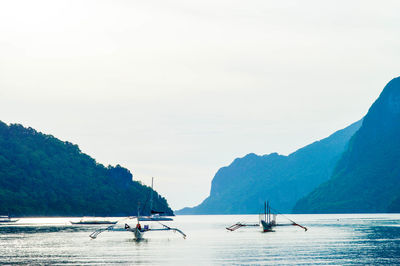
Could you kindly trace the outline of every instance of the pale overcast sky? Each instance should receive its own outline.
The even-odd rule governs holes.
[[[273,152],[288,154],[305,145],[327,136],[361,118],[389,80],[400,75],[400,1],[323,1],[319,0],[279,1],[187,1],[134,1],[130,0],[88,1],[3,1],[0,6],[0,120],[9,123],[20,123],[79,145],[82,151],[104,164],[120,164],[131,170],[135,179],[149,185],[151,176],[155,176],[155,189],[167,198],[172,208],[177,209],[198,204],[209,194],[211,180],[218,169],[249,153],[266,154]]]

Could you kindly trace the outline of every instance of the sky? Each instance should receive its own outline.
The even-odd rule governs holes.
[[[323,138],[363,117],[388,81],[400,75],[400,1],[322,1],[318,0],[278,1],[263,0],[235,1],[208,0],[204,1],[149,1],[122,0],[69,1],[10,1],[0,0],[0,120],[7,123],[19,123],[63,140],[78,144],[81,150],[105,165],[122,165],[131,171],[135,179],[150,186],[151,176],[155,178],[155,189],[165,197],[173,209],[197,205],[209,195],[211,180],[220,167],[227,166],[236,158],[250,153],[267,154],[274,152],[287,155],[299,148]]]

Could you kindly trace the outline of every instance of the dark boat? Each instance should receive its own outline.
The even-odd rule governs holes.
[[[276,225],[276,215],[273,215],[273,219],[271,219],[271,212],[270,207],[268,202],[264,202],[264,219],[260,219],[260,223],[262,228],[263,228],[263,232],[269,232],[273,231],[272,228],[272,227]]]
[[[8,216],[0,216],[0,223],[14,223],[18,221],[20,219],[13,219]]]

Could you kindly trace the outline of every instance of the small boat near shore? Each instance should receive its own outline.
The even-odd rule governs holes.
[[[169,217],[163,216],[161,216],[162,212],[158,212],[151,210],[151,215],[149,216],[141,216],[139,217],[140,221],[173,221],[173,219]]]
[[[113,221],[102,219],[95,219],[91,218],[91,219],[86,218],[82,218],[80,221],[76,222],[70,221],[71,224],[76,225],[104,225],[111,224],[109,225],[115,224],[119,221]]]
[[[14,223],[18,221],[19,221],[19,219],[15,219],[11,218],[7,215],[8,216],[0,216],[0,223]]]

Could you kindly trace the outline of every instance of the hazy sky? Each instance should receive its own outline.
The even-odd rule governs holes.
[[[105,165],[118,163],[130,169],[135,179],[149,185],[151,176],[155,176],[155,189],[167,198],[173,209],[199,204],[209,193],[211,180],[218,169],[251,152],[262,154],[274,152],[288,154],[305,145],[325,137],[362,117],[390,79],[400,75],[400,1],[305,1],[186,1],[115,1],[13,1],[0,2],[0,120],[9,123],[20,123],[79,145],[81,150]]]

